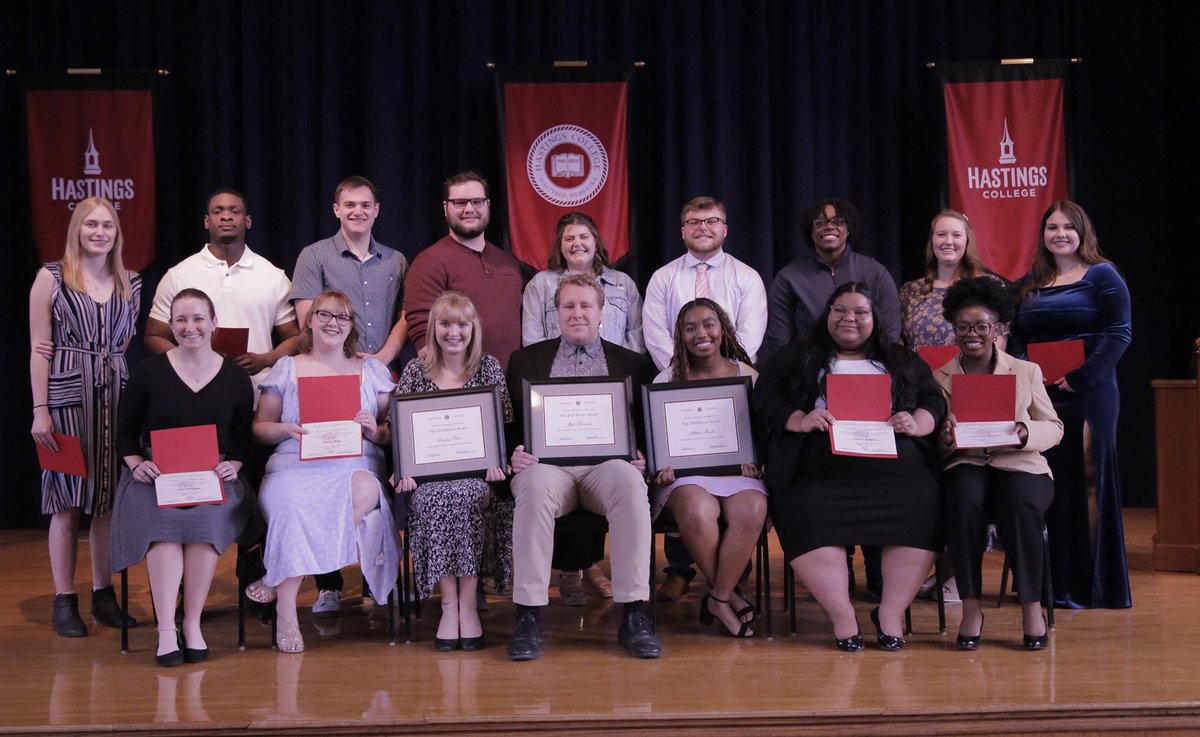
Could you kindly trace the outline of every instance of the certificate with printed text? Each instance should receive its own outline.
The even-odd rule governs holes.
[[[413,459],[418,465],[456,460],[483,459],[486,454],[483,411],[479,405],[439,410],[412,412],[411,425],[413,433]]]
[[[336,420],[338,421],[309,422],[302,425],[306,432],[301,436],[299,457],[301,461],[333,458],[356,457],[362,455],[363,434],[361,425],[355,421]]]
[[[174,473],[164,473],[155,478],[154,483],[158,507],[175,507],[205,504],[221,504],[225,502],[224,485],[214,470]]]
[[[525,450],[542,461],[562,465],[589,465],[612,459],[630,460],[637,457],[630,408],[632,400],[632,382],[630,378],[598,377],[522,379],[524,406],[523,426]]]
[[[837,455],[844,455],[880,458],[897,458],[897,451],[895,432],[887,422],[848,420],[835,420],[830,429],[832,452]]]
[[[743,465],[758,465],[751,416],[751,381],[749,377],[731,377],[722,379],[646,384],[642,387],[647,443],[647,468],[653,474],[670,466],[678,477],[683,472],[699,475],[739,475]]]
[[[544,398],[543,413],[545,440],[547,447],[557,447],[583,445],[605,445],[613,443],[615,435],[613,421],[613,397],[608,394],[590,394],[584,395],[549,396]]]

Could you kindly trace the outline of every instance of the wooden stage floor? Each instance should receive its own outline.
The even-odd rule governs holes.
[[[155,633],[149,625],[131,631],[131,652],[120,654],[118,631],[93,626],[87,639],[57,639],[49,626],[52,598],[43,532],[0,531],[0,549],[9,580],[0,607],[0,734],[390,734],[603,734],[736,735],[1200,734],[1200,628],[1196,623],[1200,576],[1152,571],[1149,560],[1154,510],[1126,510],[1135,607],[1124,611],[1060,611],[1049,650],[1030,654],[1020,649],[1019,608],[1013,603],[986,611],[985,644],[976,654],[953,649],[959,607],[948,605],[949,635],[937,634],[935,606],[921,601],[913,607],[916,632],[903,652],[841,653],[832,648],[830,629],[815,601],[801,598],[799,634],[791,637],[782,609],[780,553],[773,555],[775,636],[739,642],[696,624],[697,588],[683,602],[660,605],[659,631],[666,653],[657,661],[632,660],[614,643],[620,607],[593,599],[586,608],[548,607],[543,620],[547,642],[539,661],[510,664],[502,648],[512,626],[512,601],[493,596],[484,622],[490,645],[480,653],[435,653],[431,647],[437,602],[428,603],[414,643],[387,646],[385,610],[364,607],[353,583],[334,631],[319,632],[302,616],[308,652],[283,656],[269,647],[270,627],[251,620],[246,651],[237,651],[233,554],[223,556],[206,614],[205,633],[214,655],[208,663],[163,670],[154,664]],[[144,567],[131,571],[131,610],[147,622],[150,603]],[[991,553],[984,576],[996,587],[1000,558]],[[869,604],[861,602],[858,616],[867,631]],[[84,545],[79,570],[87,571]]]

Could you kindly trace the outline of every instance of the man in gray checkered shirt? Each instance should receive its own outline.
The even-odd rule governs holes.
[[[402,349],[407,337],[407,324],[402,313],[402,281],[409,264],[403,254],[379,243],[372,237],[372,228],[379,212],[378,192],[372,182],[361,176],[352,176],[343,180],[334,191],[333,212],[340,222],[340,228],[333,236],[305,247],[298,257],[289,298],[294,304],[299,325],[304,325],[313,301],[323,290],[334,289],[347,295],[354,306],[360,337],[357,349],[359,356],[375,358],[385,365],[390,365]],[[314,617],[335,617],[340,613],[340,594],[343,583],[340,571],[316,575],[318,598],[313,607]]]

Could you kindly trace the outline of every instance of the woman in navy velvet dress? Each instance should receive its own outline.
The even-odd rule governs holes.
[[[1100,253],[1093,225],[1081,206],[1067,200],[1053,203],[1042,218],[1042,237],[1031,271],[1020,283],[1020,302],[1011,337],[1012,353],[1024,355],[1028,343],[1083,340],[1085,363],[1048,387],[1049,396],[1066,429],[1062,444],[1046,453],[1055,480],[1056,494],[1047,516],[1055,599],[1060,606],[1122,608],[1131,606],[1123,530],[1116,433],[1120,405],[1115,366],[1131,340],[1130,294],[1121,275]]]

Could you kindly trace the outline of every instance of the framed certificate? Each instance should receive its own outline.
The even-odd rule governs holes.
[[[503,428],[504,421],[499,387],[493,386],[391,396],[391,417],[396,477],[411,477],[420,482],[467,477],[485,477],[487,469],[494,467],[505,468],[507,464]]]
[[[560,465],[589,465],[615,458],[629,460],[636,459],[636,444],[630,411],[632,384],[629,378],[593,377],[522,380],[525,405],[524,422],[524,443],[526,452],[538,457],[540,461]]]
[[[741,464],[757,464],[758,460],[753,439],[750,405],[751,382],[749,377],[730,378],[688,382],[646,384],[642,386],[647,448],[647,468],[651,475],[666,467],[671,467],[679,478],[684,470],[690,474],[726,475],[741,474]]]

